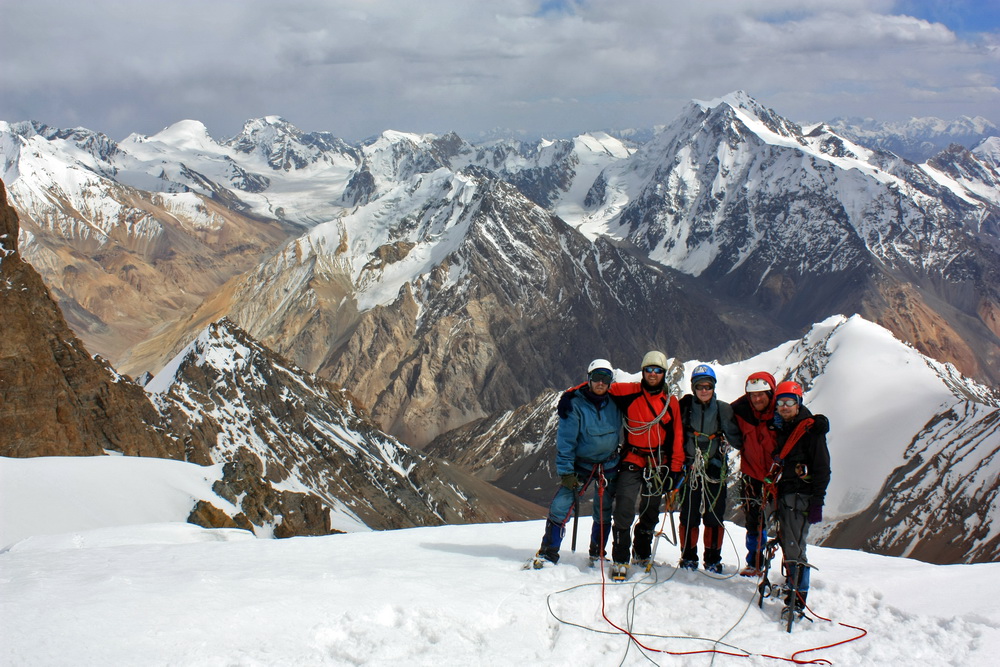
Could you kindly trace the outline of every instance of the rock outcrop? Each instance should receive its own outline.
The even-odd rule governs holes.
[[[18,253],[18,218],[7,202],[5,187],[0,182],[0,311],[2,318],[0,350],[0,455],[17,457],[55,455],[98,455],[110,451],[126,454],[208,462],[203,446],[194,446],[186,453],[184,444],[168,436],[166,424],[137,384],[113,371],[101,358],[92,358],[76,335],[70,330],[38,273]]]

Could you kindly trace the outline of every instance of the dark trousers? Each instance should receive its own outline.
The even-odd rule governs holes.
[[[690,560],[694,561],[698,560],[697,547],[700,523],[705,525],[704,542],[704,561],[707,565],[721,562],[722,541],[724,533],[723,522],[726,506],[726,487],[724,482],[711,482],[704,477],[689,479],[682,492],[683,496],[680,513],[682,560]]]
[[[647,559],[651,556],[652,541],[659,516],[659,510],[662,500],[667,471],[663,469],[661,474],[652,474],[633,464],[625,464],[619,472],[616,485],[612,535],[613,539],[612,558],[615,563],[628,563],[632,550],[637,559]],[[634,530],[634,542],[630,530],[637,512],[639,517]]]
[[[809,528],[808,517],[809,495],[796,493],[781,494],[777,499],[778,540],[782,550],[783,567],[786,575],[786,586],[790,588],[794,585],[798,591],[798,605],[804,605],[810,583],[810,570],[806,556],[807,539]]]

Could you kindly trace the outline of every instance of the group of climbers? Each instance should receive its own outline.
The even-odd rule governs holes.
[[[565,392],[559,399],[556,466],[561,482],[550,506],[541,547],[530,563],[537,569],[558,562],[561,541],[575,504],[591,486],[595,491],[589,554],[592,566],[604,559],[608,536],[612,537],[610,576],[618,582],[628,577],[630,565],[650,569],[655,532],[661,506],[679,511],[680,568],[697,571],[699,536],[702,543],[702,565],[708,573],[723,574],[722,553],[731,450],[740,453],[739,493],[745,522],[747,555],[740,575],[761,578],[777,545],[781,548],[786,594],[784,615],[802,616],[810,580],[806,549],[809,526],[822,520],[822,510],[830,477],[830,460],[826,440],[828,420],[804,407],[802,385],[792,380],[777,383],[769,372],[754,372],[745,380],[745,393],[731,404],[716,398],[717,373],[707,364],[697,364],[690,376],[691,392],[678,400],[666,382],[668,363],[664,353],[650,350],[642,360],[639,381],[614,381],[615,372],[609,360],[598,359],[590,363],[586,382]],[[776,527],[776,540],[769,534],[768,526]]]

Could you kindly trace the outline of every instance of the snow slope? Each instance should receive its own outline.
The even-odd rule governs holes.
[[[162,522],[185,522],[197,500],[204,499],[232,514],[240,510],[212,491],[212,484],[221,478],[223,464],[205,467],[179,461],[140,457],[103,456],[99,457],[70,457],[0,458],[0,547],[33,536]]]
[[[794,379],[804,384],[806,404],[814,413],[828,415],[832,429],[828,437],[833,474],[827,496],[825,512],[827,521],[840,519],[862,510],[875,500],[890,473],[906,462],[906,449],[930,421],[969,400],[995,409],[996,400],[987,387],[961,377],[954,367],[927,358],[882,327],[857,315],[851,317],[833,316],[813,326],[802,339],[793,340],[748,359],[723,366],[710,360],[685,361],[683,391],[690,391],[686,381],[694,367],[700,363],[712,363],[719,378],[717,387],[719,399],[733,401],[744,393],[744,381],[752,372],[769,371],[779,380]]]
[[[599,571],[587,569],[585,555],[564,549],[562,565],[538,571],[522,571],[521,564],[537,547],[541,521],[413,529],[282,540],[259,540],[237,530],[210,531],[184,524],[156,524],[75,532],[20,542],[0,554],[0,623],[4,628],[0,662],[6,665],[513,665],[784,664],[796,652],[867,636],[836,647],[797,655],[799,660],[826,660],[838,665],[886,664],[993,665],[1000,646],[1000,564],[946,566],[812,547],[811,558],[817,568],[810,602],[815,612],[833,621],[804,622],[789,635],[777,625],[778,603],[768,599],[760,610],[754,598],[754,582],[740,577],[716,578],[659,564],[651,577],[604,585]],[[678,550],[661,541],[658,558],[675,563]],[[629,629],[648,650],[642,650],[616,627]],[[735,562],[732,544],[726,544],[725,562]],[[731,540],[742,542],[740,530],[729,525]],[[706,653],[714,648],[730,655]]]

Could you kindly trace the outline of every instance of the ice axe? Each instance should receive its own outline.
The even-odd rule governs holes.
[[[662,537],[668,541],[672,546],[676,546],[678,542],[676,527],[673,514],[676,510],[676,498],[678,493],[678,489],[673,489],[667,495],[664,510],[664,517],[659,531],[656,532],[652,551],[649,561],[646,566],[646,572],[650,572],[652,568],[658,544],[658,538]],[[668,538],[664,532],[664,528],[668,518],[669,515],[672,538]]]

